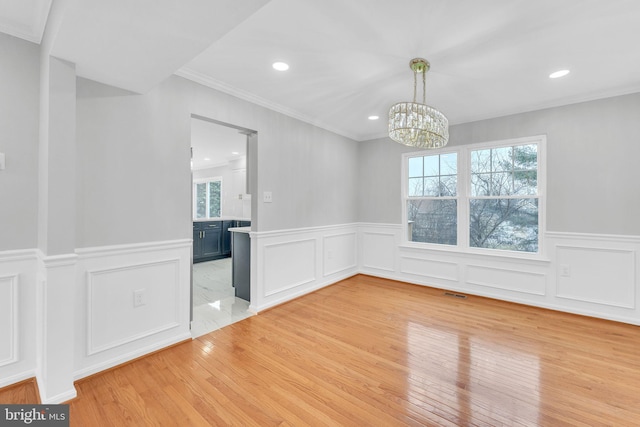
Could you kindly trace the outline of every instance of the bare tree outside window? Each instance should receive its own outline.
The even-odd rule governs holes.
[[[471,156],[470,245],[474,247],[531,252],[538,252],[538,237],[537,144],[503,147],[472,151]]]
[[[539,142],[529,142],[516,145],[498,146],[460,152],[460,165],[465,165],[465,169],[458,171],[459,152],[428,155],[415,155],[407,157],[407,170],[405,195],[408,235],[409,241],[449,245],[459,245],[458,226],[469,233],[463,240],[464,245],[470,247],[534,253],[539,251],[539,207],[540,199],[538,187],[539,155]],[[465,212],[465,217],[460,220],[458,212]]]
[[[457,245],[457,153],[450,153],[440,155],[413,157],[409,159],[408,195],[407,214],[411,241],[453,245]]]

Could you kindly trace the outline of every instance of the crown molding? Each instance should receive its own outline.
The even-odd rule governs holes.
[[[176,75],[208,87],[233,96],[271,110],[334,133],[359,142],[360,138],[343,130],[338,129],[314,119],[308,116],[286,107],[232,86],[212,78],[204,74],[186,67],[184,67],[173,73]]]

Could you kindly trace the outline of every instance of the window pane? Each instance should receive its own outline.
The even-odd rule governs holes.
[[[408,202],[408,209],[409,237],[410,241],[453,245],[457,244],[457,200],[412,200]]]
[[[457,153],[450,153],[446,154],[440,155],[440,175],[457,175]]]
[[[209,217],[212,218],[220,217],[220,212],[221,208],[220,204],[221,182],[219,181],[213,181],[209,183]]]
[[[196,185],[196,210],[195,215],[196,213],[196,218],[206,218],[206,183],[200,183]]]
[[[514,194],[523,195],[537,195],[537,172],[534,170],[530,171],[514,171]]]
[[[437,176],[440,174],[439,169],[439,155],[431,156],[424,157],[424,176]]]
[[[491,149],[484,150],[472,151],[471,156],[471,172],[474,173],[491,172]]]
[[[456,196],[457,192],[457,178],[456,174],[451,176],[442,176],[440,180],[440,196]]]
[[[427,196],[436,196],[436,197],[440,195],[440,186],[438,177],[429,177],[424,179],[424,195]]]
[[[470,201],[470,247],[532,252],[538,252],[538,199],[479,199]]]
[[[537,170],[537,145],[533,144],[529,145],[518,146],[514,147],[514,170]]]
[[[410,197],[423,196],[423,178],[421,177],[419,178],[410,178],[408,184],[409,185],[408,190],[408,196]]]
[[[508,171],[513,170],[512,147],[502,147],[500,148],[496,148],[492,150],[492,171]]]
[[[422,177],[423,175],[423,158],[421,157],[413,157],[409,159],[408,167],[409,171],[409,177]]]
[[[513,188],[512,175],[510,172],[492,173],[491,182],[491,195],[509,195],[513,194]]]
[[[475,197],[476,196],[486,196],[490,195],[491,179],[491,174],[485,173],[487,174],[476,174],[472,175],[471,180],[471,195]]]

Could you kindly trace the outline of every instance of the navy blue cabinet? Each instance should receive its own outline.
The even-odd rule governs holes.
[[[249,221],[225,220],[223,221],[205,221],[193,222],[193,261],[194,263],[228,257],[231,257],[231,235],[229,228],[251,225]]]
[[[250,252],[251,248],[249,232],[232,232],[232,283],[235,289],[235,296],[250,302]]]
[[[211,260],[224,257],[223,252],[223,244],[222,240],[223,232],[223,221],[207,221],[205,222],[193,222],[193,261],[198,262]]]

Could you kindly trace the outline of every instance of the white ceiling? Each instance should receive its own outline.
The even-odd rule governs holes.
[[[40,43],[42,38],[43,33],[51,5],[52,0],[0,0],[0,31],[35,43]]]
[[[640,38],[640,1],[634,0],[311,0],[55,0],[53,7],[64,7],[63,18],[52,50],[53,54],[76,63],[78,75],[143,93],[177,70],[177,74],[358,140],[365,140],[386,135],[387,109],[395,102],[411,100],[413,83],[408,61],[417,56],[430,60],[432,68],[427,75],[427,103],[443,111],[454,124],[640,91],[640,51],[636,46]],[[37,18],[48,8],[49,0],[0,0],[0,31],[37,42],[44,24]],[[567,77],[550,81],[548,74],[564,67],[572,71]],[[285,61],[292,67],[286,72],[277,72],[270,67],[275,60]],[[381,116],[377,122],[368,121],[368,115]]]
[[[192,169],[196,170],[201,169],[225,165],[234,159],[238,159],[246,155],[246,143],[247,139],[246,134],[236,129],[202,120],[195,118],[191,118]]]

